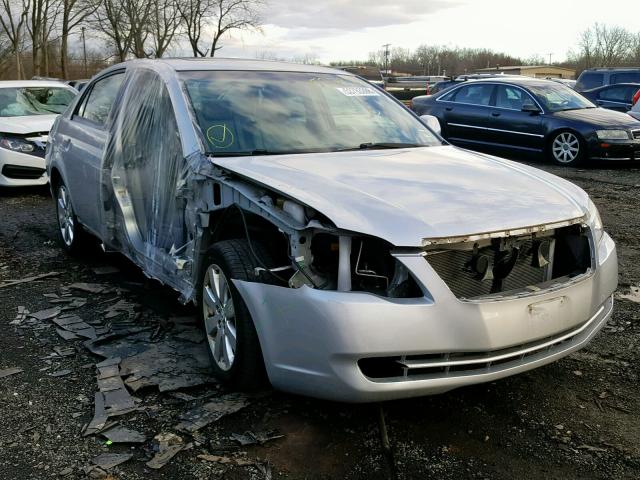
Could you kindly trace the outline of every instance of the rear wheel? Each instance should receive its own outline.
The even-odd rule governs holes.
[[[223,382],[240,389],[253,389],[263,385],[266,378],[262,353],[253,320],[244,301],[233,283],[233,279],[266,283],[274,283],[268,274],[262,273],[260,278],[255,276],[255,269],[259,264],[252,254],[247,241],[243,239],[233,239],[219,242],[212,247],[202,270],[198,302],[206,337],[214,374]],[[270,267],[273,265],[267,251],[260,244],[253,242],[252,247],[262,263]]]
[[[549,151],[550,159],[559,165],[566,166],[574,166],[580,164],[583,160],[585,151],[584,143],[578,134],[568,131],[564,131],[554,134],[549,145]]]
[[[64,249],[71,253],[76,253],[86,244],[86,234],[76,217],[70,197],[66,186],[61,180],[56,186],[55,191],[56,211],[57,215],[59,239]]]

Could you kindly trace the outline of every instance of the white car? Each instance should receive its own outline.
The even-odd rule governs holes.
[[[0,85],[0,187],[11,187],[45,185],[48,181],[45,166],[45,150],[49,132],[58,114],[62,113],[77,94],[76,90],[60,82],[52,81],[2,81]]]

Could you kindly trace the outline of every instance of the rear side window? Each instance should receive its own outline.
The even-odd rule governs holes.
[[[469,85],[462,87],[455,92],[451,92],[454,94],[451,98],[446,100],[454,101],[457,103],[462,103],[476,105],[489,105],[494,86],[490,84],[477,84],[475,85]]]
[[[91,89],[82,101],[75,115],[77,115],[93,122],[101,126],[105,125],[110,112],[124,77],[124,72],[120,72],[109,76],[96,82],[92,85]]]
[[[576,89],[580,91],[587,90],[599,87],[604,84],[604,75],[601,73],[591,72],[587,72],[581,74],[578,81],[576,85]]]
[[[625,83],[640,83],[640,71],[636,72],[632,72],[616,73],[611,75],[611,79],[610,84]]]

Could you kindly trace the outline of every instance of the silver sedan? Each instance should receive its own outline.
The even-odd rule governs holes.
[[[98,74],[52,128],[47,160],[64,249],[76,251],[90,234],[99,238],[108,249],[122,252],[149,275],[179,291],[183,302],[196,302],[207,335],[213,372],[223,381],[239,388],[254,388],[267,379],[278,389],[324,398],[360,402],[433,394],[476,383],[491,381],[552,362],[586,345],[610,317],[617,280],[616,247],[602,225],[597,209],[583,190],[557,177],[520,164],[450,146],[438,134],[433,118],[420,119],[384,92],[349,73],[316,66],[245,60],[140,60],[117,65]]]

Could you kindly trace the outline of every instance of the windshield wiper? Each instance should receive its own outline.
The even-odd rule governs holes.
[[[390,142],[367,142],[359,145],[359,149],[383,149],[406,148],[412,148],[421,147],[425,145],[423,145],[412,143]]]
[[[424,147],[428,145],[415,144],[413,143],[391,142],[367,142],[361,144],[357,147],[352,147],[342,148],[335,150],[339,152],[348,151],[364,150],[375,149],[392,149],[409,148]]]

